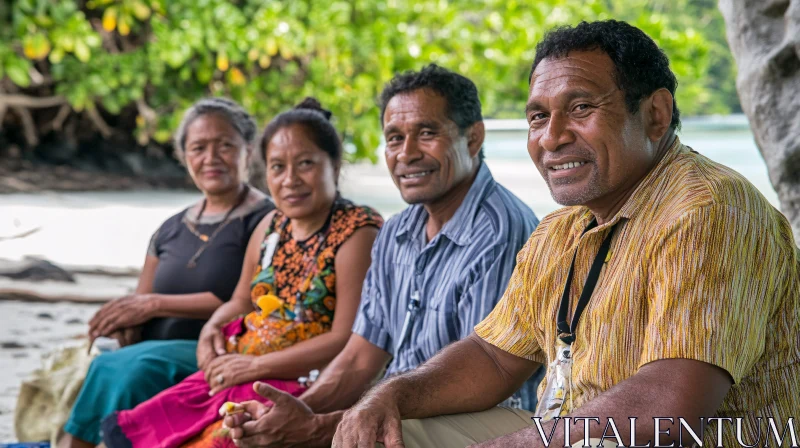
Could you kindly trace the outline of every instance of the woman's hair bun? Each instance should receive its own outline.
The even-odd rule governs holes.
[[[293,108],[295,109],[301,109],[312,110],[320,113],[328,120],[330,120],[332,116],[332,112],[329,110],[323,108],[321,104],[316,98],[312,97],[307,97]]]

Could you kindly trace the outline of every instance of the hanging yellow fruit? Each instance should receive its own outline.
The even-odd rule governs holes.
[[[104,31],[111,32],[115,30],[117,25],[117,8],[112,6],[106,9],[103,15],[102,24]]]
[[[126,36],[130,34],[130,26],[126,17],[125,18],[124,16],[119,18],[118,24],[118,30],[121,36]]]
[[[239,86],[245,84],[246,78],[239,68],[234,67],[230,70],[229,75],[230,82],[234,85]]]
[[[255,48],[253,48],[249,50],[247,55],[249,60],[252,61],[256,61],[259,57],[259,51]]]
[[[271,63],[271,58],[267,55],[261,55],[258,61],[259,66],[263,69],[265,69],[269,67]]]
[[[266,42],[266,49],[269,56],[275,56],[278,52],[278,46],[276,40],[272,38],[268,38]]]
[[[147,20],[150,16],[151,12],[150,8],[146,6],[143,2],[139,1],[134,1],[131,6],[134,15],[138,20],[143,21]]]
[[[224,72],[228,70],[229,66],[229,61],[227,55],[223,52],[222,51],[217,54],[216,65],[219,70]]]

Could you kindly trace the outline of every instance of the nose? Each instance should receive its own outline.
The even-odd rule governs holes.
[[[289,187],[293,186],[297,184],[299,180],[297,169],[294,165],[291,164],[286,167],[286,169],[283,174],[281,181],[281,185],[285,187]]]
[[[210,144],[206,147],[208,148],[203,154],[204,158],[203,160],[205,164],[210,164],[215,161],[220,159],[220,147],[215,144]]]
[[[410,138],[406,138],[404,142],[402,147],[397,155],[397,161],[407,165],[417,160],[421,159],[423,154],[419,149],[416,139]]]
[[[539,145],[545,150],[551,152],[557,151],[562,146],[574,142],[574,133],[568,129],[567,122],[567,118],[560,112],[554,112],[550,117],[547,124],[542,133],[539,139]]]

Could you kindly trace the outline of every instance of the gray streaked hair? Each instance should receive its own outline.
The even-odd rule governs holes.
[[[216,114],[226,119],[230,125],[234,127],[244,140],[248,146],[253,145],[257,132],[257,126],[254,118],[236,102],[226,98],[216,97],[204,98],[196,102],[185,112],[181,122],[175,134],[174,141],[174,149],[176,158],[182,163],[185,163],[185,149],[186,131],[193,121],[202,116],[209,114]]]

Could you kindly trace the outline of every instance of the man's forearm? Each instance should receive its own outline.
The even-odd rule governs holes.
[[[318,381],[313,384],[311,388],[301,395],[300,399],[308,405],[314,412],[319,414],[346,409],[353,405],[372,384],[379,372],[369,367],[352,369],[347,371],[341,371],[333,364],[328,367],[329,371],[323,372]],[[337,358],[335,362],[341,361]]]
[[[352,334],[345,347],[324,371],[320,377],[309,390],[299,397],[314,411],[318,414],[347,409],[355,403],[367,389],[371,387],[382,369],[390,359],[390,355],[357,334]]]
[[[682,436],[684,442],[690,444],[694,441],[689,429],[680,423],[679,418],[683,418],[694,434],[701,435],[700,418],[713,416],[731,384],[724,371],[716,367],[697,361],[682,359],[668,359],[645,365],[637,374],[618,384],[574,411],[568,416],[558,421],[541,423],[542,433],[536,425],[481,445],[481,447],[563,447],[584,440],[588,428],[588,438],[600,439],[606,435],[609,441],[621,442],[623,446],[647,445],[650,440],[655,444],[658,431],[658,445],[668,445]],[[672,422],[662,418],[673,418]],[[635,423],[630,420],[635,417]]]
[[[522,361],[526,365],[521,370],[513,373],[505,371],[493,352],[500,349],[487,349],[488,345],[473,333],[468,337],[452,344],[418,368],[385,382],[370,393],[387,394],[396,402],[402,418],[424,418],[438,415],[480,411],[490,408],[509,396],[520,387],[538,365],[532,362]]]

